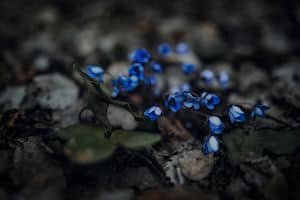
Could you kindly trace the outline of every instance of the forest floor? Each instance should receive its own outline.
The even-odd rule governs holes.
[[[279,1],[273,4],[259,1],[214,1],[202,3],[197,1],[175,1],[171,4],[145,1],[94,1],[88,2],[78,0],[73,3],[44,1],[33,3],[14,1],[0,3],[0,160],[0,199],[28,199],[45,200],[76,199],[91,200],[118,199],[122,200],[137,199],[272,199],[299,199],[300,193],[300,59],[300,5],[293,1]],[[149,157],[138,156],[123,149],[118,150],[112,157],[104,163],[83,166],[75,164],[58,155],[49,143],[58,130],[79,123],[79,113],[85,105],[86,91],[72,67],[75,62],[81,65],[97,64],[112,72],[121,72],[126,65],[129,52],[138,47],[144,47],[153,52],[162,41],[174,42],[185,40],[191,47],[195,59],[204,66],[214,70],[224,67],[230,71],[232,79],[230,89],[220,96],[229,104],[241,103],[254,104],[260,100],[271,106],[269,113],[274,119],[257,119],[253,127],[235,128],[225,133],[222,139],[222,153],[211,158],[197,159],[201,152],[201,127],[197,127],[191,130],[193,137],[180,143],[159,144],[154,146]],[[132,102],[139,101],[147,105],[147,96],[132,95]],[[195,116],[182,113],[181,120],[192,120]],[[160,169],[165,174],[160,177]],[[167,75],[176,73],[166,71]]]

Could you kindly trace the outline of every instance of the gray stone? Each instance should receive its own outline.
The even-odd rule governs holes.
[[[35,95],[33,94],[37,92],[37,96],[32,100],[34,101],[27,102],[27,105],[31,106],[34,102],[44,107],[55,109],[60,109],[62,110],[70,107],[76,103],[79,93],[79,89],[75,83],[69,79],[58,73],[53,73],[55,74],[43,75],[35,77],[33,83],[30,87],[31,95]]]
[[[134,117],[130,112],[123,108],[116,106],[110,104],[107,109],[107,117],[109,121],[110,124],[115,127],[122,127],[122,129],[128,130],[132,130],[136,128],[137,127],[137,123]]]
[[[212,154],[206,156],[199,150],[191,150],[193,151],[189,151],[182,153],[184,154],[179,155],[178,163],[181,170],[184,176],[191,180],[198,181],[199,181],[207,177],[211,171],[214,163],[214,160]]]

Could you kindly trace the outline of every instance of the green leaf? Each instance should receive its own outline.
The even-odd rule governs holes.
[[[229,158],[234,162],[237,162],[254,156],[259,157],[263,152],[263,150],[267,150],[272,152],[276,154],[286,154],[291,153],[300,147],[300,137],[299,130],[287,131],[274,131],[270,130],[260,131],[254,131],[246,135],[242,130],[238,129],[223,136],[223,143],[227,150]]]
[[[143,148],[148,147],[160,141],[161,137],[159,134],[148,133],[144,132],[121,130],[117,130],[115,131],[114,131],[110,139],[111,139],[113,143],[119,144],[128,148],[135,149],[139,149]]]
[[[74,125],[58,132],[59,137],[66,140],[64,151],[65,155],[69,157],[73,161],[80,164],[89,164],[99,162],[104,160],[110,157],[114,152],[118,145],[120,145],[132,149],[140,149],[148,147],[160,141],[161,135],[149,133],[132,131],[117,130],[113,132],[111,138],[107,139],[104,134],[107,130],[105,128],[91,125]]]
[[[106,139],[104,135],[105,129],[101,127],[85,125],[76,125],[70,127],[63,130],[58,133],[60,137],[67,140],[64,150],[65,154],[73,161],[80,164],[89,164],[101,161],[106,159],[112,155],[115,150],[116,146],[111,141]]]

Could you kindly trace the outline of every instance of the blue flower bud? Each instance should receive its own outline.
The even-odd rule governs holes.
[[[188,53],[189,52],[189,48],[188,44],[185,43],[185,42],[181,42],[176,45],[176,50],[177,54],[183,55]]]
[[[201,94],[201,100],[202,104],[204,104],[207,109],[212,110],[216,107],[215,106],[219,104],[220,102],[220,100],[218,96],[217,95],[204,92],[204,93]]]
[[[165,43],[161,43],[163,44],[159,45],[158,49],[157,49],[159,54],[163,56],[169,56],[172,52],[172,50],[169,44]]]
[[[229,79],[229,74],[225,71],[221,71],[219,75],[219,82],[222,88],[225,89],[228,87]]]
[[[265,111],[269,109],[270,109],[270,107],[266,105],[260,104],[256,105],[252,110],[251,115],[254,119],[257,115],[259,117],[264,117],[265,115]]]
[[[127,90],[127,91],[131,91],[135,90],[138,86],[138,77],[133,75],[131,76],[129,76],[127,80],[128,81]]]
[[[157,106],[153,106],[151,107],[146,110],[145,109],[144,116],[148,118],[152,121],[155,121],[156,120],[161,116],[162,112],[161,108]]]
[[[229,108],[229,112],[228,113],[231,123],[234,124],[235,122],[240,123],[245,122],[246,118],[244,113],[241,109],[240,107],[233,105]]]
[[[187,63],[183,64],[181,66],[183,72],[188,75],[194,73],[196,69],[196,68],[195,64]]]
[[[130,58],[131,61],[137,63],[145,64],[149,62],[150,62],[151,58],[151,56],[149,52],[145,49],[136,49],[135,51],[131,53]]]
[[[104,70],[101,67],[93,65],[89,65],[86,67],[87,73],[87,74],[89,77],[94,79],[100,82],[104,82],[103,81]]]
[[[151,68],[153,72],[160,73],[162,73],[162,68],[161,64],[160,64],[156,62],[152,62],[150,65]]]
[[[126,76],[120,75],[117,79],[113,81],[114,88],[113,89],[113,96],[118,95],[119,92],[125,92],[132,91],[137,88],[138,84],[138,80],[137,76],[133,75],[128,77]]]
[[[184,98],[184,102],[183,105],[188,108],[192,108],[196,110],[199,110],[200,108],[200,98],[198,97],[193,96],[192,94],[188,92],[184,92],[183,94]]]
[[[120,91],[118,88],[119,87],[114,86],[113,88],[112,95],[110,95],[114,98],[117,97]]]
[[[213,81],[214,77],[214,73],[210,70],[203,70],[201,73],[201,78],[203,78],[206,84],[209,84]]]
[[[191,85],[187,82],[186,82],[180,85],[180,91],[185,92],[190,92],[191,90]]]
[[[209,127],[212,134],[221,134],[223,131],[225,127],[224,123],[223,123],[219,117],[215,116],[210,116],[208,120]]]
[[[128,70],[128,73],[131,77],[132,75],[136,76],[139,80],[143,80],[144,78],[144,69],[143,65],[142,65],[138,63],[135,63],[131,65]]]
[[[172,94],[171,93],[165,101],[165,106],[170,110],[173,112],[175,112],[179,111],[182,107],[183,99],[184,101],[182,94],[178,92]]]
[[[215,136],[210,136],[206,138],[205,138],[203,146],[203,151],[205,155],[209,154],[210,153],[214,153],[219,151],[219,142]]]

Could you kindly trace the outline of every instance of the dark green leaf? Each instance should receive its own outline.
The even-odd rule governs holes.
[[[73,161],[82,164],[88,164],[98,162],[110,157],[113,153],[116,147],[111,141],[106,139],[104,135],[105,129],[101,127],[85,125],[77,125],[69,127],[63,130],[58,133],[60,137],[68,140],[64,148],[65,154]]]
[[[156,134],[146,133],[142,132],[130,131],[118,130],[113,132],[111,138],[107,139],[104,135],[106,129],[102,127],[95,126],[89,125],[74,125],[58,132],[59,137],[67,141],[64,150],[65,154],[73,161],[82,164],[88,164],[98,162],[104,160],[112,155],[118,145],[133,149],[137,149],[146,148],[160,141],[160,135]]]
[[[160,141],[161,137],[159,134],[157,134],[142,132],[122,130],[118,130],[114,131],[110,139],[111,139],[113,143],[120,144],[126,147],[134,149],[138,149],[148,147]]]

